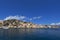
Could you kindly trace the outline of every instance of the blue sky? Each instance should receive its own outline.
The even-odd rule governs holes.
[[[0,19],[3,20],[7,17],[12,16],[17,16],[15,15],[22,16],[20,15],[25,16],[31,18],[41,16],[41,18],[39,19],[30,20],[34,23],[43,24],[47,24],[60,22],[60,0],[0,0]]]

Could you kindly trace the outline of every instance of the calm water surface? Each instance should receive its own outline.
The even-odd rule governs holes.
[[[60,40],[60,29],[0,29],[0,40]]]

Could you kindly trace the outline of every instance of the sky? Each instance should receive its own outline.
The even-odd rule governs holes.
[[[60,23],[60,0],[0,0],[0,20],[5,20],[10,18],[14,18],[21,19],[25,21],[28,21],[39,24],[49,24]]]

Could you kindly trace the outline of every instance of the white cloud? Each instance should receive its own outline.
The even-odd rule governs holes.
[[[33,17],[33,19],[40,19],[42,17],[40,16],[36,17]]]
[[[35,17],[29,18],[29,20],[34,20],[42,18],[40,17],[42,16],[39,16]]]
[[[31,17],[29,20],[33,20]]]
[[[27,17],[23,16],[9,16],[7,17],[3,20],[14,19],[19,19],[17,20],[21,19],[25,19]]]
[[[49,25],[56,25],[56,23],[52,23]]]
[[[4,19],[4,20],[15,19],[19,20],[28,21],[37,20],[41,18],[41,16],[34,17],[30,18],[25,16],[21,16],[15,15],[17,16],[9,16]]]
[[[25,19],[27,17],[25,16],[20,16],[20,19]]]
[[[60,25],[60,21],[59,23],[56,23],[56,25]]]
[[[60,25],[60,22],[56,23],[52,23],[49,25]]]

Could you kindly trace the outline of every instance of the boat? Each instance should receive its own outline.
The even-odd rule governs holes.
[[[9,29],[9,27],[5,26],[1,27],[4,29]]]

